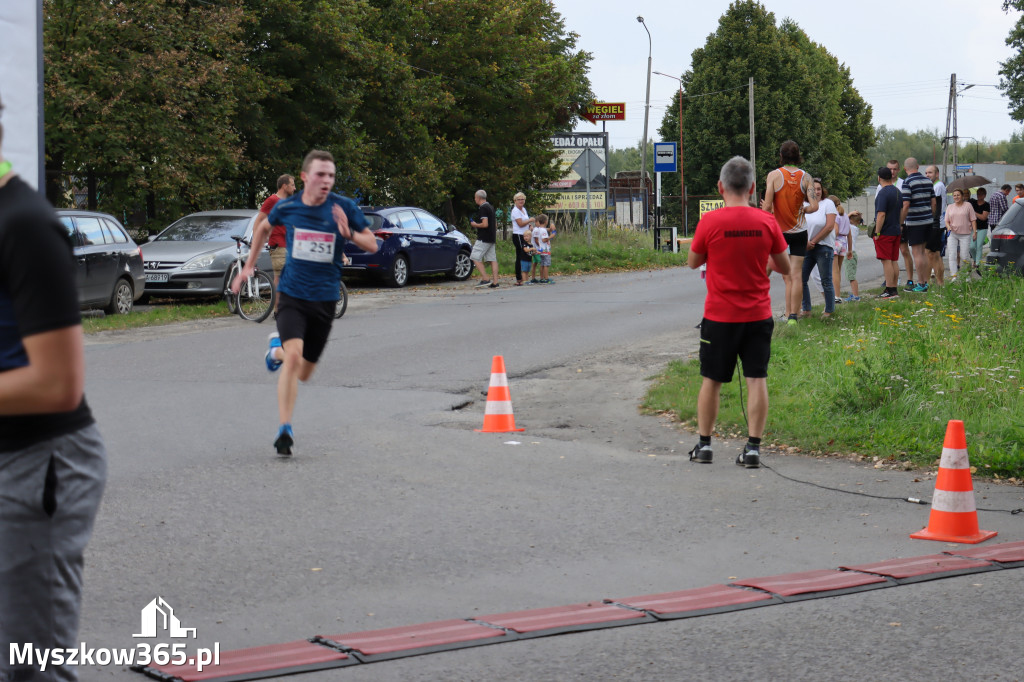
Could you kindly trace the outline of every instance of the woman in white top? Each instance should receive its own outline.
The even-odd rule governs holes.
[[[807,254],[803,262],[802,279],[803,284],[802,305],[802,316],[806,317],[810,315],[811,303],[808,282],[812,270],[817,266],[822,276],[823,295],[825,300],[825,311],[822,315],[823,319],[830,317],[834,309],[835,296],[832,278],[827,275],[832,272],[836,220],[838,213],[836,206],[827,196],[819,178],[814,178],[815,193],[818,201],[818,210],[804,215],[808,233]]]
[[[530,218],[525,208],[526,195],[521,192],[514,195],[514,205],[510,215],[512,223],[512,240],[516,251],[515,260],[515,266],[516,286],[521,286],[523,282],[522,261],[529,261],[531,257],[525,252],[525,246],[523,238],[523,233],[529,225],[534,224],[534,219]]]

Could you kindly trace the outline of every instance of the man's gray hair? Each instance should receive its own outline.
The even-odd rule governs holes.
[[[486,200],[487,196],[486,190],[480,189],[475,192],[475,196],[482,199]]]
[[[754,180],[754,169],[748,160],[741,156],[735,156],[724,164],[721,170],[719,180],[727,191],[736,194],[745,195],[749,192]]]

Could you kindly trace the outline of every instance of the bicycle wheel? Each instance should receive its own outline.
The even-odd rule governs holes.
[[[340,283],[340,297],[335,307],[334,318],[337,319],[341,318],[346,312],[348,300],[348,291],[343,279]]]
[[[262,322],[270,315],[274,308],[275,291],[271,277],[263,271],[256,271],[252,277],[242,284],[237,298],[239,315],[245,319],[257,322]]]
[[[231,292],[230,287],[238,271],[238,266],[233,264],[226,275],[224,290],[224,295],[230,314],[234,315],[238,313],[238,295]]]

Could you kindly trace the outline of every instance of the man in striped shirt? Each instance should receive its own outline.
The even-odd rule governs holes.
[[[918,160],[912,157],[905,160],[904,167],[908,174],[903,183],[901,193],[902,207],[899,221],[904,227],[904,233],[913,255],[914,268],[919,277],[927,271],[926,264],[925,244],[933,222],[933,212],[934,192],[932,182],[919,172]],[[926,292],[928,287],[928,279],[923,279],[911,290],[917,292]]]

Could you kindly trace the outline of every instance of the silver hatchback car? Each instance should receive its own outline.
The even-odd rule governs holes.
[[[258,211],[241,209],[199,212],[188,215],[173,223],[141,247],[144,258],[147,296],[221,296],[229,284],[226,280],[228,270],[236,257],[236,243],[230,238],[234,235],[244,235],[246,239],[251,239],[253,227]],[[260,269],[271,270],[270,255],[265,249],[258,262]],[[248,256],[243,246],[243,259]]]

